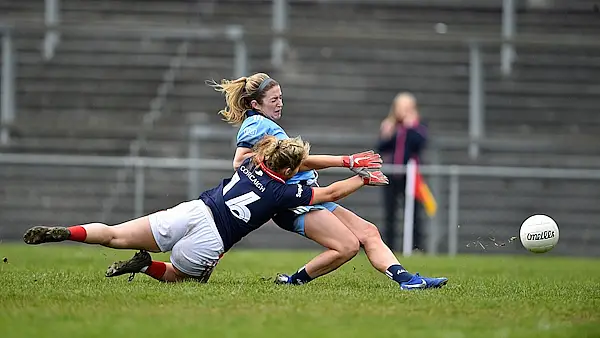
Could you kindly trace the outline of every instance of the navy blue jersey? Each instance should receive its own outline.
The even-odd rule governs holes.
[[[224,243],[225,252],[229,250],[232,246],[252,231],[258,228],[267,222],[278,212],[301,206],[312,205],[313,192],[310,186],[299,184],[286,184],[285,180],[262,164],[255,166],[250,159],[246,159],[231,178],[225,179],[217,187],[202,193],[199,198],[211,209],[217,227]]]

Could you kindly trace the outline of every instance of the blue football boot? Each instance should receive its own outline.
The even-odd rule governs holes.
[[[277,275],[274,281],[275,284],[293,284],[290,276],[286,274],[277,274]]]
[[[408,281],[400,284],[402,290],[424,289],[433,288],[440,288],[447,284],[448,279],[444,277],[437,278],[421,277],[418,272]]]

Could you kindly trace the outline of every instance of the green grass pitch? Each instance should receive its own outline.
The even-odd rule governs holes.
[[[445,289],[404,292],[393,282],[371,268],[365,256],[361,254],[338,270],[307,285],[294,287],[273,285],[272,280],[276,272],[291,272],[312,257],[316,252],[300,251],[253,251],[233,250],[224,257],[208,284],[184,283],[175,285],[160,283],[140,274],[130,283],[125,276],[109,279],[102,275],[112,261],[131,257],[134,251],[120,251],[81,245],[53,245],[31,246],[0,243],[0,258],[6,257],[9,262],[0,264],[0,337],[161,337],[209,337],[213,338],[236,337],[362,337],[449,337],[600,337],[600,261],[591,259],[558,258],[547,255],[430,257],[416,256],[401,260],[406,268],[428,275],[443,275],[451,278]],[[154,255],[155,259],[168,260],[168,255]]]

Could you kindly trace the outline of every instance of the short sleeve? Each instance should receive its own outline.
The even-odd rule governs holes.
[[[253,116],[248,118],[243,122],[237,135],[236,141],[237,147],[251,148],[265,135],[269,134],[269,127],[268,123],[265,123],[265,119],[258,116]]]
[[[278,140],[288,139],[289,137],[283,129],[277,123],[270,121],[271,126],[269,134],[275,136]]]
[[[307,206],[312,204],[313,196],[313,188],[307,185],[303,185],[298,183],[299,184],[281,185],[276,194],[276,198],[278,202],[278,207],[286,209],[293,208],[301,206]]]

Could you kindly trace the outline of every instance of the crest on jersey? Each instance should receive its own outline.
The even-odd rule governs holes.
[[[298,190],[296,195],[294,195],[298,198],[302,197],[302,195],[303,189],[301,184],[297,184]]]
[[[244,136],[253,136],[257,134],[257,128],[245,128],[242,134]]]

